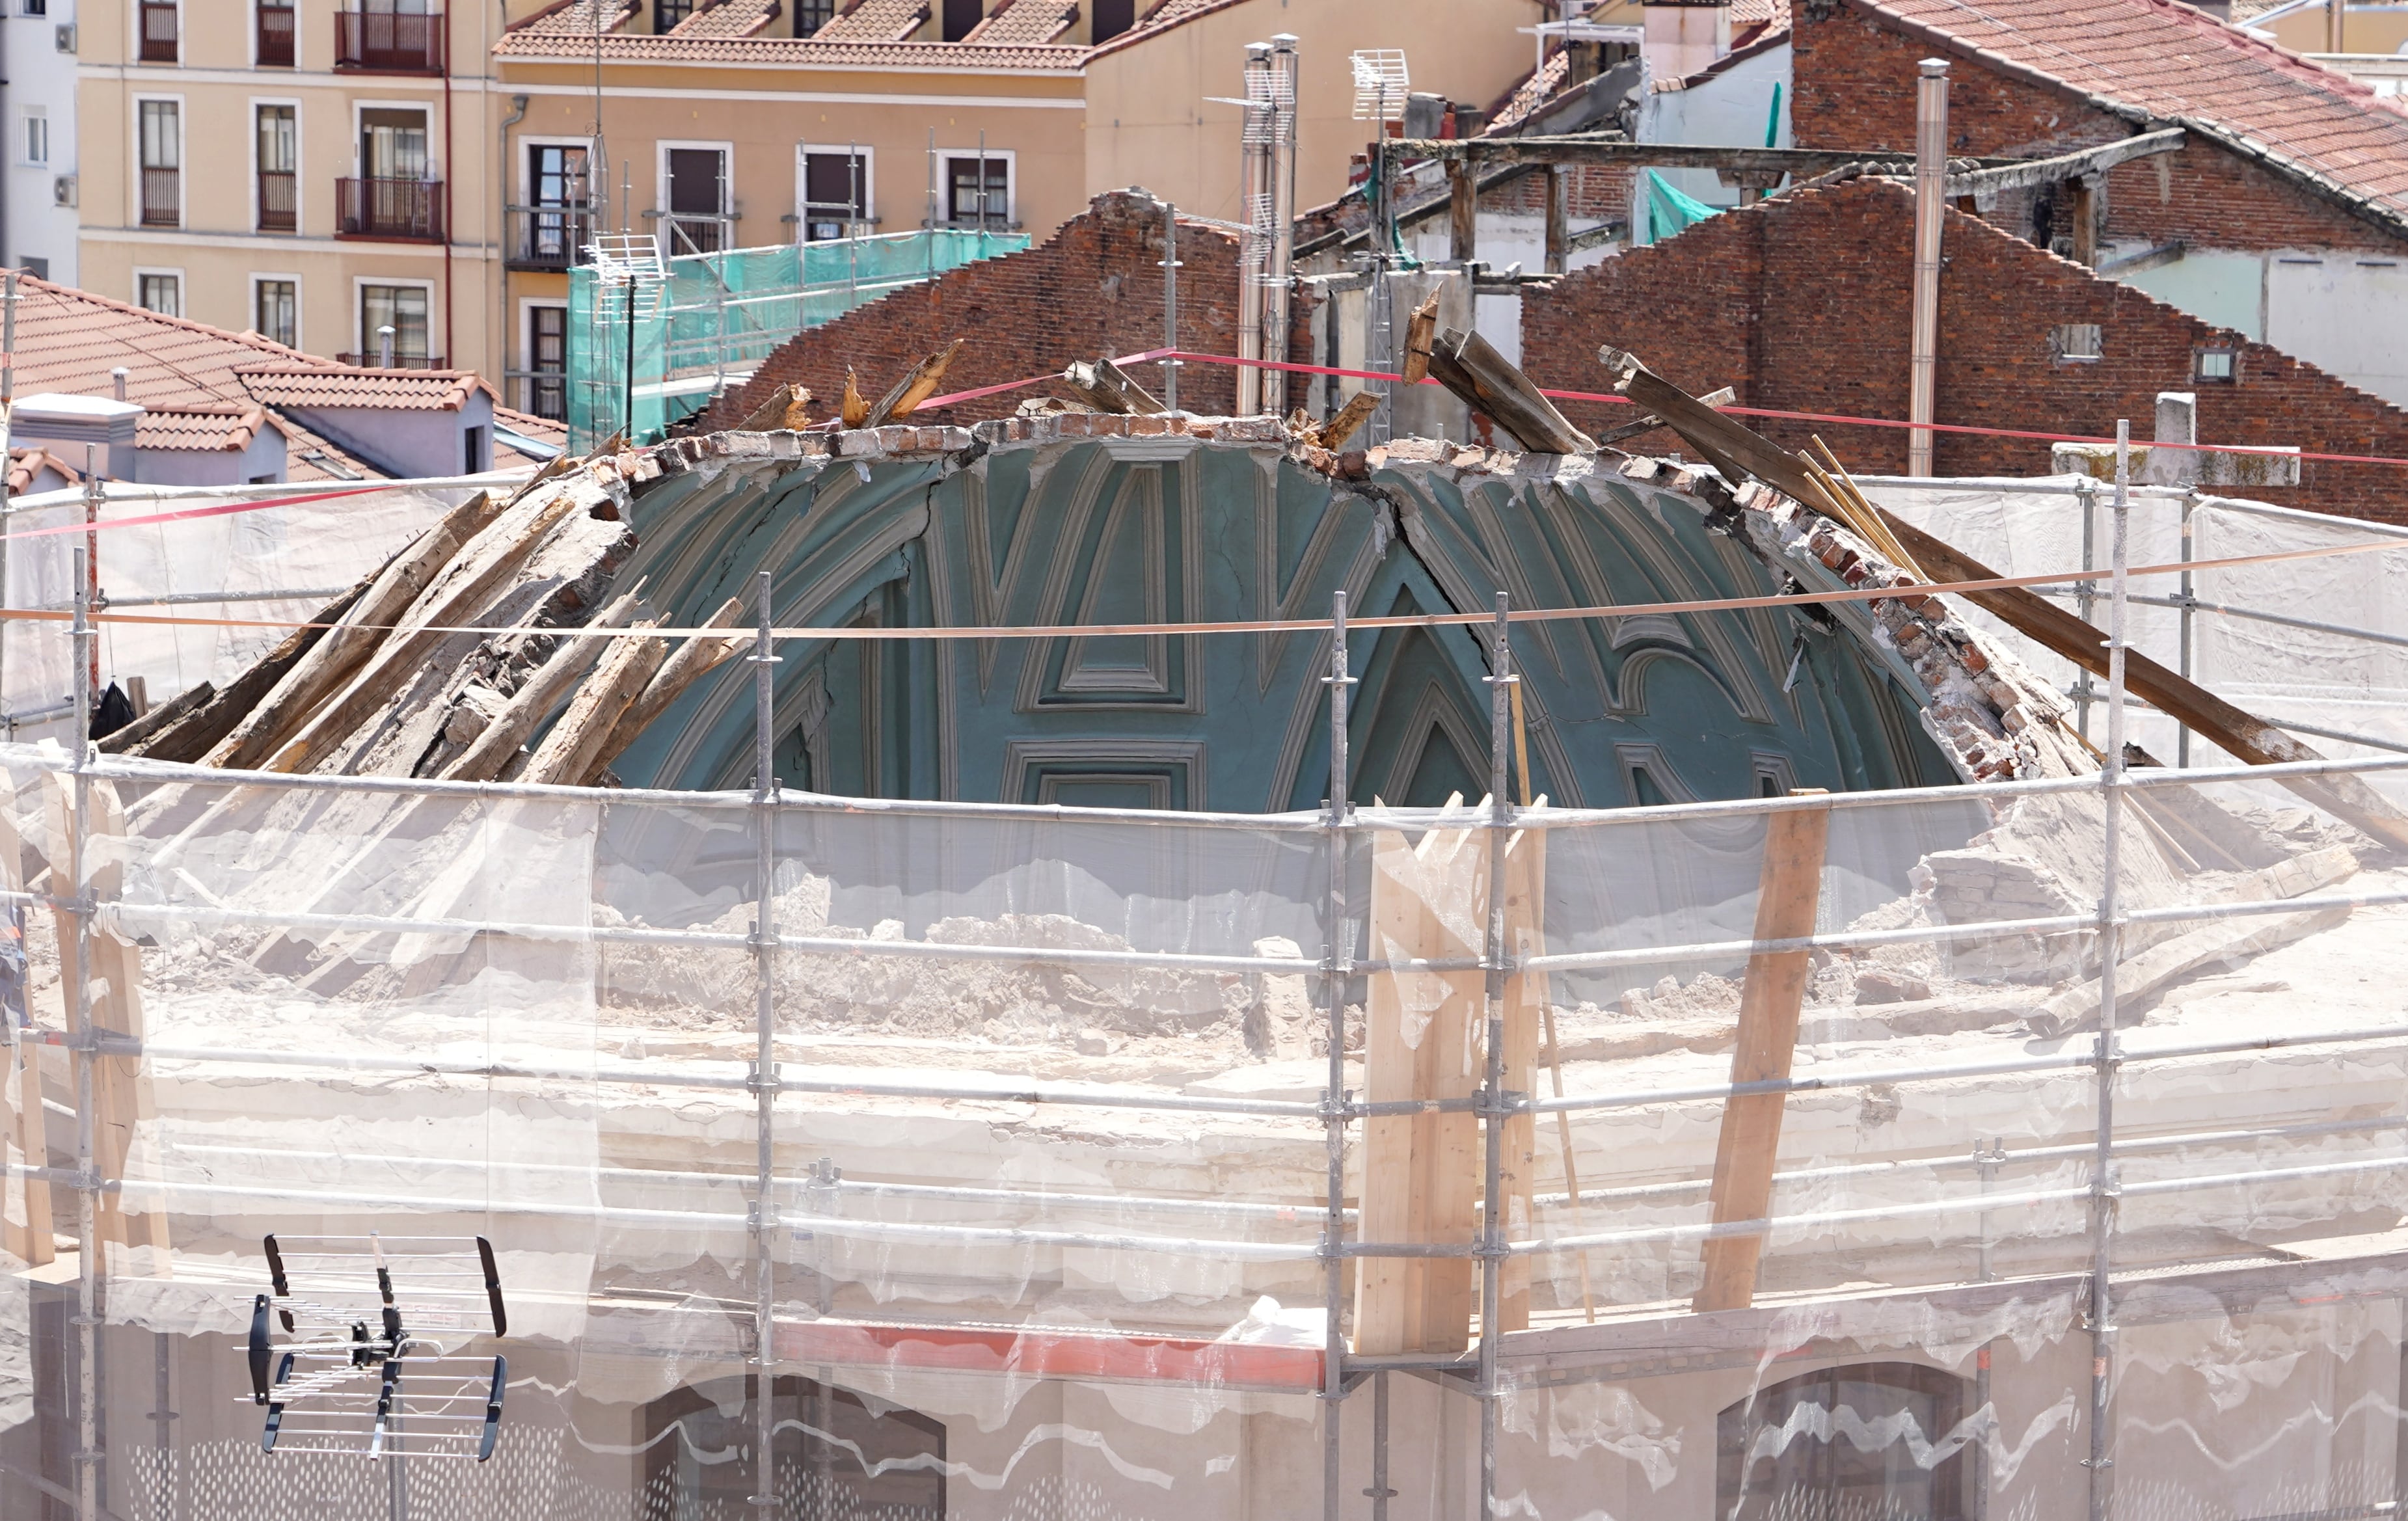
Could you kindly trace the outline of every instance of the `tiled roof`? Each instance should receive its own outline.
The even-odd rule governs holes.
[[[422,410],[457,410],[473,392],[492,389],[471,371],[384,369],[280,366],[245,369],[237,373],[240,381],[253,400],[280,408],[319,409],[366,408]]]
[[[754,36],[783,13],[780,0],[722,0],[696,10],[676,27],[671,36],[739,37]]]
[[[1488,132],[1492,134],[1515,128],[1561,91],[1569,76],[1570,53],[1560,50],[1548,57],[1543,66],[1527,75],[1492,109]]]
[[[597,41],[604,61],[724,63],[773,67],[810,66],[898,70],[940,69],[973,71],[1076,72],[1089,50],[1072,46],[996,46],[933,42],[852,43],[824,41],[824,34],[805,39],[783,36],[699,36],[608,32]],[[593,36],[511,30],[494,45],[499,57],[591,60],[597,50]]]
[[[82,479],[79,472],[64,459],[38,446],[10,448],[7,452],[7,489],[12,495],[22,495],[30,492],[44,470],[56,473],[67,486],[79,484]]]
[[[514,33],[557,36],[592,36],[598,27],[606,33],[613,31],[634,17],[638,9],[631,0],[563,0],[523,20],[510,29]]]
[[[855,0],[820,29],[815,39],[830,42],[896,42],[910,38],[930,17],[929,0]]]
[[[2370,87],[2219,22],[2177,0],[1854,0],[1865,8],[1952,48],[2121,107],[2127,115],[2193,122],[2277,163],[2295,166],[2396,213],[2408,208],[2408,118],[2378,99]]]
[[[1005,0],[964,40],[990,44],[1042,44],[1054,41],[1073,26],[1080,13],[1079,0]]]
[[[177,449],[181,450],[237,452],[249,449],[262,428],[269,425],[265,409],[255,406],[248,408],[228,407],[155,408],[147,409],[136,423],[136,446],[147,450]]]
[[[1734,34],[1756,25],[1784,24],[1789,21],[1789,0],[1731,0],[1729,22]]]
[[[278,395],[303,395],[302,377],[356,398],[351,405],[438,408],[443,396],[484,381],[449,372],[354,371],[262,337],[146,310],[100,295],[20,273],[14,381],[20,395],[45,392],[104,396],[113,394],[112,368],[127,369],[127,398],[147,409],[137,432],[138,447],[214,450],[242,447],[241,430],[270,425],[286,436],[288,480],[380,479],[380,472],[276,411]],[[263,376],[274,382],[265,395],[253,392]],[[307,457],[314,450],[323,465]]]

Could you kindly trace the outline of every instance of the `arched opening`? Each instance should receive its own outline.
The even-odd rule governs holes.
[[[780,1514],[858,1518],[862,1521],[943,1521],[945,1427],[932,1417],[798,1376],[781,1375],[773,1380],[774,1470]],[[749,1501],[753,1491],[754,1379],[739,1375],[681,1387],[645,1406],[644,1521],[746,1521],[759,1514]]]
[[[1724,1521],[1963,1521],[1971,1512],[1970,1490],[1973,1467],[1965,1445],[1945,1442],[1965,1416],[1966,1385],[1942,1370],[1906,1363],[1873,1363],[1820,1370],[1775,1384],[1725,1409],[1718,1417],[1717,1517]]]

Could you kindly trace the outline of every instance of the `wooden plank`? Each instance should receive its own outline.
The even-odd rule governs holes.
[[[522,772],[519,780],[538,783],[568,783],[581,777],[620,718],[639,696],[667,656],[667,640],[660,638],[621,638],[580,688],[566,711],[547,735]],[[647,621],[635,626],[654,626]]]
[[[1339,452],[1377,410],[1383,398],[1379,394],[1359,390],[1322,426],[1320,437],[1321,447]]]
[[[1569,172],[1564,165],[1550,164],[1543,170],[1544,222],[1543,266],[1546,273],[1560,274],[1567,272],[1569,252]]]
[[[185,764],[198,762],[233,729],[321,639],[330,625],[348,612],[371,583],[366,580],[315,612],[307,624],[290,634],[247,671],[182,717],[143,739],[130,743],[123,753],[140,758]]]
[[[39,1067],[39,1048],[18,1035],[9,1040],[5,1066],[5,1098],[8,1106],[7,1141],[25,1167],[48,1167],[49,1159]],[[5,1218],[5,1231],[0,1231],[0,1246],[25,1266],[40,1267],[55,1259],[54,1220],[49,1180],[26,1177],[19,1191],[22,1218]],[[0,886],[16,893],[25,890],[22,846],[16,825],[14,788],[0,789]],[[20,943],[21,954],[29,948]]]
[[[652,677],[636,701],[622,713],[595,753],[585,774],[577,779],[579,784],[596,785],[603,771],[694,682],[743,647],[743,639],[695,637],[685,639]],[[730,597],[700,625],[709,628],[731,628],[742,611],[740,599]]]
[[[442,571],[503,510],[498,500],[481,492],[448,514],[385,564],[343,620],[290,669],[251,712],[208,753],[205,763],[219,768],[253,768],[299,731],[321,703],[370,659],[384,641],[390,626],[398,624]]]
[[[1424,897],[1428,955],[1452,959],[1477,958],[1484,937],[1489,844],[1484,828],[1430,830],[1415,847],[1414,889]],[[1478,1115],[1463,1111],[1417,1116],[1416,1169],[1424,1207],[1418,1239],[1435,1244],[1473,1244],[1484,1171],[1484,1139]],[[1417,1050],[1420,1095],[1434,1099],[1470,1099],[1484,1078],[1485,974],[1473,970],[1412,974],[1423,1004],[1436,998]],[[1469,1347],[1475,1304],[1475,1261],[1469,1256],[1421,1260],[1421,1352],[1455,1353]]]
[[[921,403],[933,394],[967,340],[956,338],[942,350],[923,359],[871,408],[862,425],[873,427],[901,421],[912,414]]]
[[[98,740],[97,747],[103,753],[122,753],[179,722],[209,702],[217,694],[212,682],[203,681],[168,702],[152,709],[134,722]]]
[[[1450,256],[1456,263],[1468,265],[1476,260],[1477,222],[1477,187],[1475,171],[1469,163],[1455,161],[1447,163],[1445,169],[1450,194]]]
[[[1646,369],[1635,355],[1607,346],[1598,352],[1608,368],[1621,376],[1616,388],[1658,415],[1731,481],[1749,476],[1835,519],[1842,514],[1800,462],[1733,419],[1713,410]],[[2126,651],[2125,671],[2128,689],[2252,766],[2323,759],[2319,753],[2135,651]],[[2024,587],[2008,587],[1957,594],[2061,656],[2103,678],[2109,669],[2103,634],[2095,626]],[[2348,775],[2277,779],[2289,790],[2379,840],[2408,849],[2408,818],[2360,779]],[[1923,572],[1938,582],[1996,580],[2000,573],[1885,509],[1879,518]]]
[[[1730,1081],[1735,1084],[1784,1080],[1790,1075],[1804,994],[1811,969],[1810,951],[1755,953],[1745,971]],[[1813,934],[1829,818],[1828,808],[1769,814],[1754,935],[1757,940],[1797,939]],[[1737,1095],[1725,1102],[1710,1198],[1711,1218],[1716,1225],[1761,1219],[1768,1213],[1784,1105],[1784,1094]],[[1754,1234],[1709,1239],[1703,1248],[1704,1279],[1692,1301],[1697,1313],[1748,1307],[1753,1302],[1764,1237]],[[1823,790],[1799,788],[1792,796]]]
[[[1365,1119],[1358,1237],[1364,1242],[1397,1243],[1416,1240],[1412,1216],[1416,1190],[1413,1151],[1417,1116],[1374,1116]],[[1356,1258],[1354,1346],[1358,1355],[1392,1355],[1421,1349],[1417,1261],[1395,1257]],[[1412,984],[1395,972],[1380,971],[1368,978],[1366,1004],[1365,1098],[1370,1103],[1397,1102],[1418,1098],[1418,1037],[1408,1040],[1405,998]],[[1401,834],[1383,830],[1373,835],[1369,944],[1373,958],[1427,954],[1426,910],[1412,885],[1412,849]]]
[[[618,628],[635,615],[641,585],[611,601],[587,626],[588,632],[563,639],[546,662],[530,674],[500,711],[440,775],[446,781],[492,781],[544,718],[569,695],[579,682],[613,641],[604,631]]]
[[[325,759],[351,737],[359,725],[393,697],[426,653],[451,636],[445,630],[475,621],[542,541],[579,504],[575,487],[563,484],[523,516],[503,515],[460,551],[452,574],[445,574],[408,610],[403,628],[384,639],[348,687],[316,713],[265,762],[266,768],[288,772],[306,771]]]
[[[1090,362],[1073,361],[1063,373],[1062,380],[1099,412],[1121,415],[1153,415],[1166,411],[1166,408],[1108,357]]]
[[[1595,443],[1578,429],[1511,363],[1476,333],[1449,328],[1440,333],[1430,352],[1428,372],[1470,407],[1490,418],[1525,450],[1561,454],[1594,452]]]
[[[1543,830],[1523,830],[1509,839],[1506,857],[1505,936],[1509,954],[1517,958],[1544,954],[1543,901],[1547,836]],[[1508,1092],[1535,1095],[1548,992],[1546,972],[1523,972],[1507,979],[1502,1008],[1503,1040],[1502,1085]],[[1537,1235],[1534,1201],[1538,1170],[1535,1115],[1523,1110],[1504,1121],[1499,1196],[1507,1240],[1526,1240]],[[1531,1257],[1517,1255],[1500,1264],[1499,1332],[1526,1330],[1530,1323]],[[1564,1160],[1570,1176],[1570,1158],[1567,1133]]]

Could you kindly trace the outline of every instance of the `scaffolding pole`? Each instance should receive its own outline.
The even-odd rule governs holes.
[[[777,818],[777,785],[773,771],[773,654],[772,574],[765,569],[757,577],[757,633],[750,663],[754,667],[755,734],[754,820],[756,884],[755,919],[752,938],[756,977],[756,1053],[750,1082],[755,1097],[757,1168],[750,1223],[755,1285],[753,1443],[754,1492],[749,1499],[761,1517],[773,1516],[778,1500],[774,1454],[774,1270],[772,1250],[778,1214],[773,1195],[774,1108],[779,1087],[774,1051],[776,929],[774,920],[774,835]]]
[[[77,1521],[101,1521],[98,1338],[103,1246],[98,1238],[99,1182],[94,1173],[96,1044],[91,1015],[87,831],[92,783],[91,719],[94,697],[88,651],[96,652],[89,577],[90,547],[74,550],[74,606],[71,630],[74,705],[72,817],[68,824],[67,880],[72,889],[75,926],[69,969],[68,1006],[75,1104],[78,1280],[75,1325],[77,1441],[74,1468]]]
[[[1326,1212],[1322,1236],[1326,1280],[1323,1408],[1324,1421],[1324,1521],[1340,1521],[1341,1507],[1341,1426],[1345,1346],[1342,1331],[1345,1212],[1343,1202],[1345,1135],[1353,1097],[1344,1087],[1345,989],[1352,973],[1353,939],[1346,921],[1347,830],[1352,811],[1349,799],[1348,687],[1355,681],[1348,674],[1347,596],[1342,588],[1333,595],[1330,672],[1324,680],[1329,693],[1329,788],[1325,824],[1328,868],[1322,986],[1326,1022],[1327,1076],[1321,1107],[1326,1144]]]
[[[2099,903],[2100,1010],[2095,1052],[2097,1124],[2090,1201],[2092,1249],[2089,1313],[2093,1354],[2087,1467],[2090,1521],[2107,1521],[2113,1506],[2111,1413],[2115,1349],[2111,1277],[2118,1185],[2114,1150],[2114,1098],[2118,1055],[2116,1036],[2121,785],[2125,769],[2125,651],[2128,554],[2129,423],[2119,419],[2116,429],[2116,470],[2111,538],[2112,572],[2108,639],[2107,743],[2101,778],[2103,872]]]
[[[1482,1299],[1478,1367],[1480,1412],[1481,1515],[1490,1521],[1498,1515],[1497,1480],[1498,1320],[1501,1309],[1501,1269],[1508,1256],[1505,1211],[1500,1200],[1505,1123],[1511,1107],[1503,1088],[1503,1017],[1507,955],[1504,872],[1508,838],[1516,822],[1507,793],[1512,689],[1516,680],[1512,671],[1509,593],[1496,593],[1491,659],[1490,809],[1486,914],[1484,937],[1484,1067],[1480,1095],[1484,1145],[1482,1226],[1480,1244]]]

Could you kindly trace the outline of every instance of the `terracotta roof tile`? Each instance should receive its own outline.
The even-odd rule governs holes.
[[[261,428],[270,426],[265,409],[255,406],[246,409],[234,407],[157,408],[148,409],[136,423],[136,447],[147,450],[173,449],[215,452],[238,452],[250,448]]]
[[[2395,210],[2408,208],[2408,120],[2360,83],[2217,21],[2177,0],[1854,0],[1857,5],[1939,38],[2157,118],[2189,120],[2230,135]]]
[[[1559,50],[1548,57],[1544,65],[1526,76],[1492,110],[1488,132],[1492,134],[1516,127],[1537,111],[1539,108],[1562,91],[1569,76],[1570,55]]]
[[[12,448],[8,450],[7,488],[12,495],[28,495],[44,470],[54,472],[69,486],[79,484],[82,479],[79,471],[59,456],[40,446]]]
[[[280,408],[321,409],[366,407],[415,410],[457,410],[476,390],[491,390],[477,375],[462,371],[354,368],[280,366],[243,369],[236,376],[253,400]]]
[[[781,0],[722,0],[695,11],[669,34],[678,37],[699,36],[737,37],[752,36],[782,14]]]
[[[822,27],[813,39],[829,42],[896,42],[911,38],[931,15],[928,0],[856,0]]]
[[[770,67],[807,66],[894,69],[954,69],[985,71],[1076,72],[1088,51],[1072,46],[990,47],[977,44],[916,42],[854,43],[826,41],[824,33],[808,39],[786,36],[686,36],[609,32],[598,40],[604,61],[727,63]],[[591,60],[597,48],[593,36],[513,30],[504,35],[494,50],[500,57]]]
[[[1790,18],[1788,0],[1733,0],[1730,8],[1729,23],[1735,33],[1752,26],[1787,23]]]
[[[592,37],[597,27],[597,7],[600,11],[598,24],[605,33],[614,31],[635,16],[638,7],[627,0],[565,0],[523,20],[509,30],[516,33],[558,36],[565,36]]]
[[[968,42],[996,45],[1017,44],[1043,44],[1052,42],[1069,30],[1080,14],[1079,0],[1006,0],[964,39]]]

